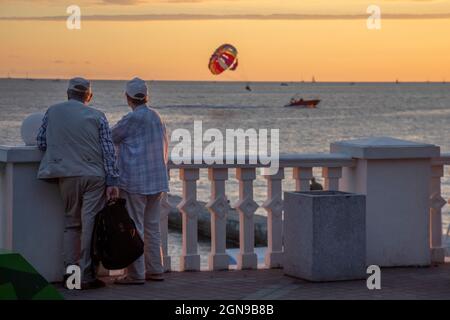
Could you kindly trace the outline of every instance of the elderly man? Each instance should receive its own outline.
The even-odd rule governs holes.
[[[81,271],[81,289],[89,289],[101,287],[106,285],[96,277],[91,257],[91,240],[96,214],[105,206],[105,200],[118,198],[118,171],[116,165],[115,152],[107,119],[103,113],[87,106],[92,98],[91,83],[83,78],[75,78],[70,80],[67,93],[69,101],[49,107],[45,115],[37,139],[39,149],[46,151],[41,162],[38,174],[38,179],[52,179],[57,178],[65,209],[64,258],[65,266],[78,265]]]
[[[163,271],[161,251],[160,226],[160,214],[161,198],[164,192],[168,192],[168,172],[167,168],[168,154],[168,140],[165,125],[158,113],[147,106],[148,98],[148,89],[146,83],[138,77],[128,82],[126,89],[126,100],[132,111],[121,119],[112,129],[113,140],[118,148],[118,166],[121,173],[119,180],[120,196],[127,200],[127,210],[135,222],[138,230],[145,243],[145,254],[128,267],[126,276],[116,280],[116,284],[143,284],[146,280],[163,281]]]

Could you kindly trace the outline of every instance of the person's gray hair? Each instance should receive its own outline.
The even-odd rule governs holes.
[[[85,102],[87,98],[87,94],[89,94],[90,90],[83,87],[84,88],[76,88],[76,90],[72,89],[68,89],[67,92],[68,98],[71,99],[77,100],[83,102]]]

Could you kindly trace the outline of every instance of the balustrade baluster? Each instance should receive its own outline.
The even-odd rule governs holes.
[[[177,207],[182,212],[182,254],[180,258],[180,271],[200,271],[200,257],[198,253],[198,214],[201,208],[197,200],[197,181],[199,178],[199,169],[184,169],[180,169],[180,178],[183,182],[183,191],[182,200]]]
[[[268,199],[263,205],[267,212],[268,248],[265,258],[265,263],[268,268],[278,268],[282,267],[283,244],[282,245],[283,233],[283,225],[282,214],[283,210],[282,189],[282,181],[284,178],[284,169],[280,168],[277,174],[273,175],[264,175],[268,183],[268,190],[267,188]]]
[[[432,167],[430,187],[430,237],[431,257],[433,262],[442,263],[445,261],[445,248],[442,247],[442,208],[445,206],[446,202],[441,195],[441,178],[444,174],[443,165],[434,165]]]
[[[297,168],[293,168],[293,178],[295,179],[296,183],[296,191],[309,191],[310,189],[310,180],[311,180],[313,176],[311,167],[295,167]]]
[[[171,271],[171,258],[168,252],[168,220],[169,214],[171,210],[171,206],[168,200],[168,194],[164,193],[161,200],[161,210],[160,223],[161,245],[161,249],[163,261],[163,264],[165,272]]]
[[[236,207],[240,215],[239,219],[240,223],[240,252],[238,256],[238,269],[257,269],[257,256],[254,252],[254,214],[258,207],[257,203],[253,200],[253,181],[256,177],[255,168],[237,168],[236,175],[239,182],[239,200]]]
[[[211,195],[209,203],[206,205],[211,215],[211,250],[208,261],[209,266],[209,270],[227,270],[229,265],[229,258],[226,252],[226,229],[227,215],[229,207],[225,191],[225,182],[228,178],[228,169],[224,168],[210,168],[208,171],[208,177],[211,182]]]
[[[322,176],[324,179],[324,189],[327,190],[334,191],[338,191],[339,189],[339,180],[342,176],[342,168],[340,167],[323,167],[322,170]]]

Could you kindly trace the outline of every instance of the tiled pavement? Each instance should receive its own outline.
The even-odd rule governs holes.
[[[324,283],[313,283],[284,276],[282,270],[232,271],[210,272],[206,271],[198,272],[177,272],[167,273],[165,282],[148,282],[144,285],[138,286],[121,286],[110,284],[105,288],[88,291],[71,291],[60,289],[67,299],[104,299],[108,300],[143,299],[167,299],[171,300],[214,299],[238,299],[271,300],[284,299],[288,300],[297,299],[450,299],[450,262],[442,265],[425,268],[384,268],[381,272],[381,290],[367,290],[366,280]],[[113,279],[107,279],[109,283]]]

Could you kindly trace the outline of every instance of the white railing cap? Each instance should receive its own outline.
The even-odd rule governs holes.
[[[350,167],[354,165],[354,161],[351,156],[339,153],[299,153],[297,154],[281,154],[279,160],[279,167],[285,168],[286,167]],[[255,162],[250,162],[250,157],[247,155],[238,162],[238,157],[228,158],[225,155],[221,163],[212,163],[200,158],[192,158],[190,163],[183,163],[171,161],[169,163],[169,168],[173,169],[180,168],[188,169],[191,168],[234,168],[238,167],[243,168],[248,168],[269,167],[271,164],[263,164],[257,157]]]
[[[403,140],[387,137],[376,137],[372,138],[367,138],[343,141],[335,142],[331,144],[331,152],[340,152],[359,159],[407,159],[434,158],[440,156],[440,147],[436,146],[436,145]]]
[[[279,167],[347,167],[355,165],[353,159],[348,155],[337,153],[302,153],[294,154],[284,154],[280,155],[279,162]],[[43,154],[36,146],[0,146],[0,162],[20,163],[33,162],[40,162]],[[225,156],[223,160],[223,164],[208,164],[207,162],[192,158],[191,164],[174,164],[172,160],[169,161],[169,168],[215,168],[226,168],[247,167],[251,168],[262,167],[268,167],[268,164],[263,164],[257,159],[256,163],[250,163],[248,154],[244,159],[244,163],[240,164],[237,162],[238,158],[236,155],[228,165]],[[196,164],[194,160],[201,162]]]
[[[450,165],[450,153],[443,153],[438,157],[436,157],[432,159],[432,165]]]
[[[33,162],[40,162],[42,158],[43,153],[35,146],[26,146],[0,146],[0,162],[20,163]]]

